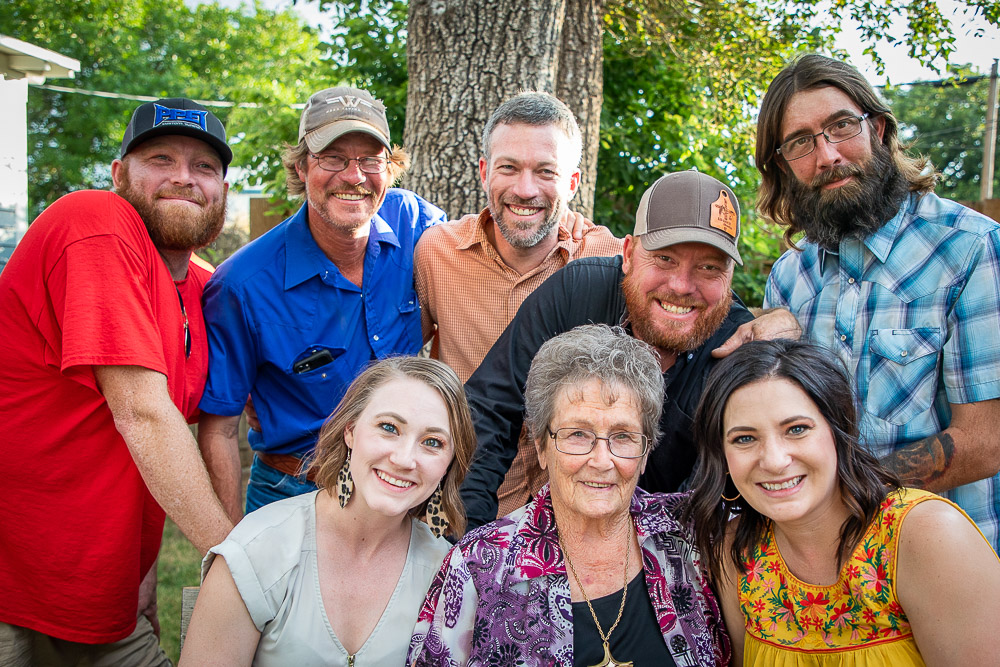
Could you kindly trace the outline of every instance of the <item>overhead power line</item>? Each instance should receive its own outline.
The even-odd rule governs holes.
[[[28,84],[32,86],[41,89],[65,93],[85,95],[113,99],[119,99],[144,102],[155,101],[161,97],[153,96],[137,95],[59,86],[48,84]],[[894,84],[891,87],[918,86],[924,86],[945,87],[969,85],[988,78],[988,75],[978,75],[961,78],[953,78],[925,81],[915,81],[906,83]],[[203,106],[226,108],[262,108],[266,105],[250,102],[237,102],[213,100],[193,100]],[[304,102],[285,105],[291,108],[299,110],[306,108]],[[873,86],[878,89],[885,89],[886,85]]]
[[[48,84],[32,84],[28,84],[40,89],[64,93],[77,94],[112,99],[118,99],[145,102],[155,101],[162,98],[154,96],[137,95],[59,86]],[[249,102],[242,102],[238,103],[229,101],[209,100],[193,100],[203,106],[225,108],[264,108],[264,104]],[[303,109],[306,105],[300,102],[295,104],[283,105],[295,109]]]
[[[891,87],[895,88],[907,86],[921,86],[948,87],[970,85],[984,79],[990,79],[989,75],[975,75],[977,76],[959,77],[954,77],[936,80],[925,80],[894,84]],[[887,85],[873,86],[878,89],[885,89]]]

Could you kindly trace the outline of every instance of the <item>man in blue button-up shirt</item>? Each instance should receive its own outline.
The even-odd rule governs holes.
[[[765,306],[789,308],[798,319],[805,336],[833,350],[852,373],[862,412],[861,435],[867,447],[909,484],[945,494],[972,516],[996,550],[1000,517],[1000,330],[1000,224],[932,192],[938,176],[926,159],[906,156],[897,137],[897,120],[854,67],[826,57],[810,55],[791,64],[773,80],[764,99],[758,123],[757,164],[762,174],[760,209],[764,215],[787,227],[786,238],[803,231],[806,239],[777,261],[767,283]]]
[[[298,144],[283,155],[289,193],[306,199],[298,212],[224,262],[205,288],[205,312],[210,346],[208,379],[200,407],[199,441],[216,489],[234,519],[240,518],[240,467],[237,451],[238,422],[248,395],[252,397],[262,429],[250,431],[250,443],[255,452],[247,494],[247,512],[267,503],[316,489],[312,481],[297,475],[301,458],[312,452],[321,426],[357,374],[371,361],[394,354],[416,354],[422,345],[420,312],[413,284],[413,248],[425,229],[445,219],[445,213],[409,191],[389,187],[409,165],[406,151],[391,144],[384,106],[365,91],[340,86],[313,94],[301,116]]]

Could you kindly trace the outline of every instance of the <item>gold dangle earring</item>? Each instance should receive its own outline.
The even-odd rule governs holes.
[[[725,483],[723,493],[719,495],[723,501],[730,502],[734,502],[740,499],[741,495],[737,489],[736,497],[729,498],[724,495],[725,487]],[[726,477],[731,480],[730,472],[726,471]]]
[[[354,482],[350,470],[351,451],[348,447],[344,463],[338,474],[337,483],[337,495],[339,504],[341,508],[345,508],[349,501],[354,490]]]

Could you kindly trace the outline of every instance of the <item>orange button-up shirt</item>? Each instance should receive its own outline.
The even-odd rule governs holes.
[[[573,259],[592,256],[610,256],[621,254],[623,242],[602,225],[587,229],[580,241],[573,240],[568,229],[560,223],[557,244],[539,265],[523,275],[505,264],[485,231],[494,222],[488,207],[476,218],[434,226],[425,231],[415,250],[415,280],[422,311],[422,321],[425,340],[436,334],[436,356],[453,368],[463,383],[469,378],[512,319],[525,298],[555,272]],[[519,452],[498,493],[501,517],[525,504],[547,479],[538,464],[533,446],[522,432]]]

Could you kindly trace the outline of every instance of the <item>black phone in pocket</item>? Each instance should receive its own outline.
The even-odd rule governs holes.
[[[328,364],[333,361],[333,356],[328,349],[321,349],[312,353],[308,356],[296,362],[293,366],[293,372],[297,374],[301,374],[309,372]]]

